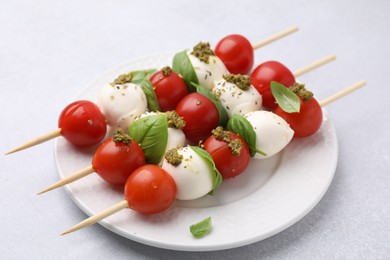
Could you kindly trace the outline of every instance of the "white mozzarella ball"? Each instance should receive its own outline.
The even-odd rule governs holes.
[[[178,149],[178,153],[183,156],[183,160],[178,166],[174,166],[169,163],[165,158],[161,167],[169,173],[173,178],[176,184],[177,190],[176,199],[181,200],[191,200],[200,198],[212,191],[213,187],[213,181],[212,174],[207,164],[204,159],[200,157],[197,153],[188,146]]]
[[[256,154],[254,158],[257,159],[261,159],[268,158],[276,154],[284,148],[293,138],[294,132],[289,125],[284,119],[277,115],[271,112],[267,111],[254,111],[256,112],[251,112],[245,115],[245,117],[251,124],[256,134],[256,148],[266,153],[266,157],[260,154]]]
[[[262,105],[262,97],[258,91],[251,85],[248,90],[243,90],[238,87],[233,83],[229,82],[224,79],[222,79],[216,82],[215,81],[215,86],[212,91],[214,95],[218,98],[227,111],[229,117],[231,117],[235,114],[243,115],[250,112],[260,110]]]
[[[194,69],[198,79],[200,85],[202,85],[210,90],[214,87],[214,81],[219,80],[223,77],[223,75],[230,74],[223,62],[216,56],[209,56],[209,62],[205,63],[195,56],[191,54],[191,49],[187,53],[187,54]]]
[[[147,100],[142,88],[132,83],[127,83],[123,84],[119,84],[112,86],[110,83],[102,87],[99,93],[98,100],[98,104],[102,112],[106,119],[108,125],[114,128],[121,128],[125,131],[127,131],[128,126],[139,116],[146,111],[147,107]]]
[[[171,149],[179,146],[181,147],[185,145],[186,143],[186,139],[185,135],[181,129],[179,129],[168,127],[168,138],[166,152]]]

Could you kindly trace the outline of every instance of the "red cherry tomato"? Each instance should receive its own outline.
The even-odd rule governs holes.
[[[169,208],[175,200],[176,194],[176,185],[173,179],[165,170],[158,166],[154,165],[146,165],[139,168],[132,173],[126,181],[125,190],[125,198],[128,203],[128,207],[138,212],[145,214],[152,214],[159,213]]]
[[[161,111],[169,111],[174,110],[182,98],[188,94],[188,90],[186,85],[183,79],[177,74],[173,71],[160,70],[155,73],[151,76],[150,81],[152,83]]]
[[[61,112],[58,122],[58,126],[61,130],[61,135],[65,137],[69,142],[76,146],[84,147],[87,146],[91,146],[100,143],[106,135],[106,128],[107,130],[105,119],[97,105],[89,101],[81,100],[82,101],[77,101],[70,104]]]
[[[99,146],[93,157],[92,162],[92,167],[98,175],[106,181],[112,184],[116,185],[120,185],[125,184],[128,177],[133,171],[142,166],[145,165],[145,159],[144,154],[142,150],[138,144],[134,141],[132,141],[128,144],[121,142],[114,142],[113,138],[109,138]]]
[[[206,97],[198,93],[195,92],[188,95],[181,100],[176,109],[179,116],[183,118],[186,122],[186,126],[182,129],[187,139],[193,144],[197,144],[201,140],[205,140],[211,133],[211,131],[217,127],[219,123],[219,114],[217,109],[213,102]]]
[[[251,44],[244,36],[236,34],[232,34],[225,37],[219,41],[215,48],[215,53],[224,63],[230,73],[235,74],[247,74],[251,69],[253,65],[254,61],[254,52],[253,48]]]
[[[223,179],[233,178],[239,175],[244,172],[248,165],[250,160],[250,154],[248,146],[244,140],[235,133],[229,132],[230,141],[231,140],[239,139],[243,145],[239,155],[234,155],[229,147],[227,142],[223,140],[217,139],[213,136],[210,136],[204,143],[204,149],[209,152],[212,157],[216,167],[223,177]]]
[[[288,113],[284,111],[278,106],[275,111],[275,113],[283,118],[286,122],[290,124],[290,126],[294,131],[294,137],[300,138],[309,136],[313,134],[318,131],[322,123],[323,116],[321,107],[315,98],[312,98],[307,101],[300,100],[301,104],[299,113]]]
[[[275,109],[277,105],[275,100],[271,92],[270,85],[271,81],[275,81],[282,84],[287,87],[292,86],[295,82],[295,78],[291,71],[285,66],[283,64],[276,61],[268,61],[261,64],[255,68],[251,75],[251,83],[258,91],[262,95],[263,101],[263,106],[268,109]]]

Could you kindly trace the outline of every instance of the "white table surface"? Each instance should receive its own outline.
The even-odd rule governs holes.
[[[41,196],[35,196],[36,192],[59,179],[53,155],[54,141],[8,156],[1,156],[0,191],[0,259],[230,259],[390,259],[390,154],[389,145],[390,115],[390,88],[389,84],[390,68],[390,2],[385,0],[311,1],[307,0],[291,1],[210,1],[206,0],[188,1],[60,0],[54,1],[43,0],[27,1],[0,1],[0,59],[1,149],[4,153],[22,142],[56,128],[58,115],[64,106],[72,101],[81,88],[107,70],[129,60],[153,53],[181,50],[202,41],[209,41],[213,46],[226,34],[241,33],[254,42],[293,25],[300,26],[300,31],[284,39],[256,51],[256,63],[272,59],[281,61],[293,70],[328,54],[337,54],[336,61],[298,79],[311,87],[319,99],[324,98],[338,90],[364,78],[369,83],[366,87],[326,107],[337,132],[339,145],[339,160],[334,179],[328,191],[316,207],[301,220],[286,230],[267,239],[244,247],[214,252],[184,252],[160,249],[128,240],[96,225],[64,237],[59,236],[60,232],[87,217],[70,199],[63,188]]]

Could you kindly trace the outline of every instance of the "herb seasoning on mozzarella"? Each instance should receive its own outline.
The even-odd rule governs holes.
[[[227,111],[229,118],[236,114],[243,115],[250,112],[259,110],[262,105],[262,97],[258,92],[250,83],[250,77],[243,75],[239,75],[227,74],[229,75],[224,75],[222,79],[216,82],[215,86],[212,91],[214,95],[218,98]]]
[[[201,42],[195,46],[194,47],[191,53],[193,55],[199,59],[201,61],[207,64],[209,64],[210,60],[209,59],[210,56],[216,56],[211,48],[209,43],[207,43]]]

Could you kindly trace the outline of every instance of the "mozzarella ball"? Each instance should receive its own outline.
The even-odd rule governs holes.
[[[183,156],[182,162],[178,165],[174,166],[168,162],[165,158],[161,167],[169,173],[173,178],[176,184],[177,190],[176,199],[181,200],[191,200],[200,198],[212,191],[213,187],[213,180],[211,171],[208,166],[205,160],[202,158],[193,150],[189,146],[178,148],[178,153]]]
[[[124,84],[118,84],[114,85],[108,84],[102,87],[99,93],[98,100],[98,105],[106,119],[108,125],[114,128],[120,128],[127,131],[128,126],[139,116],[146,111],[147,107],[147,100],[142,88],[135,84],[131,83],[126,83]]]
[[[186,143],[186,138],[184,132],[180,129],[179,129],[168,127],[168,136],[167,147],[165,153],[169,150],[173,148],[175,148],[179,146],[184,146]]]
[[[223,62],[216,56],[209,56],[209,60],[207,64],[195,56],[191,54],[191,49],[187,53],[187,54],[193,67],[198,79],[200,85],[202,85],[210,90],[214,87],[214,81],[219,80],[223,77],[223,75],[230,74]]]
[[[277,115],[271,112],[262,110],[264,111],[257,111],[246,114],[244,116],[251,124],[256,134],[256,148],[266,153],[268,155],[264,156],[258,153],[253,157],[256,159],[261,159],[268,158],[276,154],[284,148],[293,138],[294,132],[289,125],[284,119]]]
[[[216,82],[215,81],[215,86],[212,91],[214,95],[218,98],[227,111],[229,118],[236,114],[243,115],[250,112],[260,110],[262,105],[262,97],[256,89],[251,85],[248,90],[243,90],[238,87],[233,83],[229,82],[224,79],[222,79]]]

